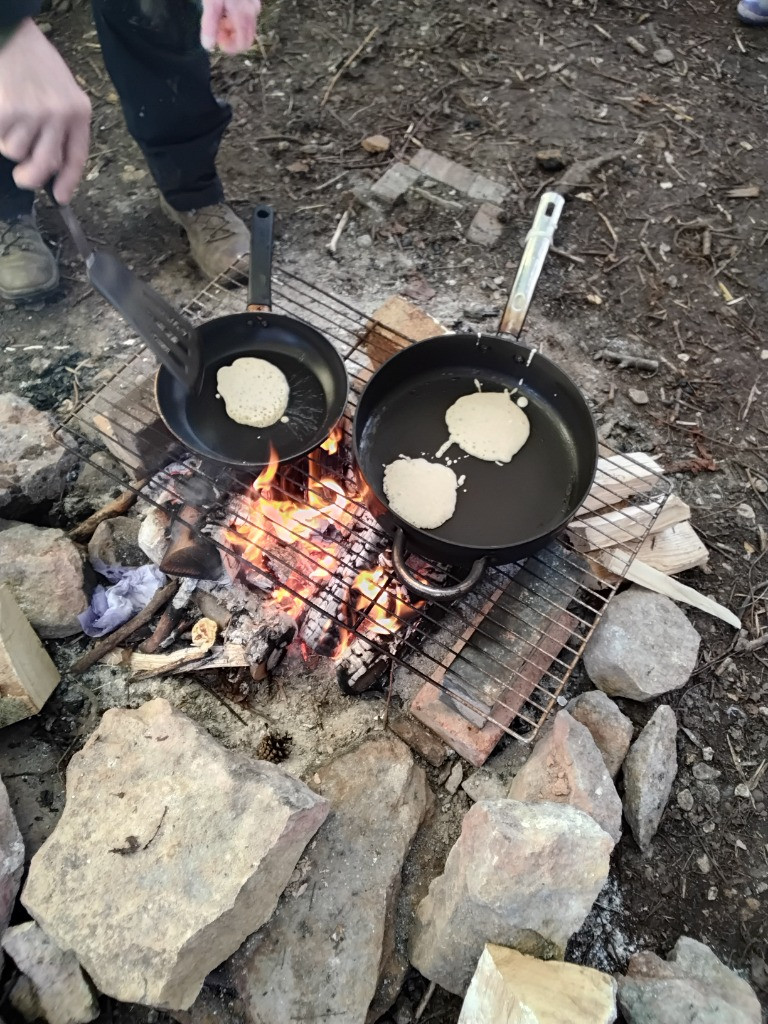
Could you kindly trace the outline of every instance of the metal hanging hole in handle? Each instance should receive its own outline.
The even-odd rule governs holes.
[[[474,562],[467,577],[455,585],[442,587],[421,581],[410,571],[405,563],[405,537],[402,529],[397,528],[393,545],[393,562],[396,573],[405,586],[414,594],[427,600],[451,600],[465,595],[476,586],[484,572],[488,560],[484,557]]]
[[[499,333],[509,334],[518,337],[522,331],[547,254],[551,246],[554,235],[564,204],[564,197],[555,191],[542,194],[534,220],[526,239],[526,243],[520,265],[498,328]]]

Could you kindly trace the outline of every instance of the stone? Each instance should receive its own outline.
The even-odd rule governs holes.
[[[677,794],[677,803],[682,811],[689,812],[694,808],[694,798],[689,788],[682,788]]]
[[[509,191],[509,188],[427,148],[419,148],[410,160],[410,167],[423,174],[480,202],[487,202],[501,206]]]
[[[548,801],[571,805],[587,813],[618,843],[621,836],[622,804],[601,754],[587,728],[564,710],[557,714],[552,725],[537,742],[529,759],[512,781],[508,794],[511,799],[523,801]]]
[[[566,709],[574,718],[588,729],[603,758],[610,775],[615,779],[631,743],[634,728],[631,720],[621,712],[615,703],[600,689],[583,693],[568,702]]]
[[[636,405],[641,406],[649,403],[649,397],[646,391],[641,389],[631,388],[628,391],[628,395],[631,401]]]
[[[374,184],[371,188],[372,196],[384,203],[393,204],[413,185],[421,178],[421,172],[399,160],[390,165],[384,173]]]
[[[380,134],[376,134],[366,137],[361,143],[362,148],[367,152],[375,154],[379,154],[387,152],[391,146],[391,141],[389,137]]]
[[[469,242],[490,248],[496,244],[501,236],[503,229],[503,224],[501,220],[502,208],[490,203],[483,203],[476,212],[466,232],[466,237]]]
[[[86,609],[88,602],[85,592],[82,557],[76,546],[59,530],[0,520],[0,583],[7,583],[31,625],[40,636],[46,638],[62,638],[78,634],[81,630],[77,616]]]
[[[147,511],[140,524],[137,542],[145,557],[145,561],[158,565],[163,561],[168,544],[169,515],[161,508],[152,505]]]
[[[536,160],[540,168],[549,173],[554,173],[565,169],[567,162],[561,150],[555,147],[538,150],[535,155]]]
[[[439,768],[446,760],[448,753],[448,748],[430,731],[424,727],[411,716],[391,708],[388,720],[388,728],[430,764]]]
[[[92,992],[84,977],[76,957],[71,951],[62,951],[36,923],[28,922],[9,929],[2,938],[2,946],[30,982],[28,995],[39,1009],[41,1017],[50,1024],[86,1024],[98,1017],[100,1010]]]
[[[0,583],[0,728],[11,724],[38,713],[59,682],[59,672],[32,628],[8,585]]]
[[[653,55],[656,62],[661,65],[666,65],[674,62],[675,58],[673,51],[665,47],[661,47],[654,51]]]
[[[450,795],[454,795],[457,791],[463,779],[463,766],[459,760],[453,766],[445,783],[445,789]]]
[[[379,986],[386,981],[395,947],[395,920],[403,863],[427,810],[429,793],[425,775],[404,743],[386,733],[368,738],[318,772],[317,790],[329,801],[333,813],[299,865],[300,876],[280,901],[273,917],[251,938],[231,962],[232,973],[249,1022],[283,1024],[299,1020],[331,1020],[336,1024],[364,1024]],[[383,999],[377,1000],[376,1020],[394,1002],[408,966],[404,959]]]
[[[475,772],[462,782],[462,788],[473,802],[484,800],[496,800],[505,798],[508,788],[497,774],[489,769],[484,768]]]
[[[4,392],[0,397],[0,515],[8,519],[22,516],[37,506],[51,503],[61,498],[65,488],[67,477],[76,464],[76,457],[57,442],[53,435],[56,424],[50,413],[37,410],[26,399]]]
[[[667,803],[677,771],[677,758],[676,745],[677,723],[674,711],[667,705],[661,705],[655,712],[629,751],[623,767],[624,789],[624,812],[638,846],[645,852],[657,830]]]
[[[704,762],[697,762],[692,769],[692,774],[697,781],[704,782],[712,782],[721,777],[722,773],[712,765]]]
[[[584,653],[584,666],[593,683],[610,696],[624,697],[639,701],[647,701],[684,686],[695,668],[700,644],[700,636],[677,605],[668,598],[637,587],[631,588],[615,596],[608,605]]]
[[[270,918],[305,846],[328,815],[328,802],[278,767],[228,750],[164,699],[153,700],[136,709],[109,709],[80,752],[74,755],[68,768],[66,806],[54,832],[32,860],[21,902],[57,945],[72,951],[100,991],[118,1000],[183,1011],[194,1001],[207,974],[234,952],[248,935]]]
[[[619,1006],[628,1024],[681,1024],[684,1020],[697,1024],[760,1024],[762,1018],[759,1001],[748,983],[724,965],[708,946],[684,936],[679,939],[665,961],[651,952],[639,952],[630,959],[626,977],[619,979]]]
[[[1,778],[0,781],[0,938],[8,926],[15,903],[24,868],[24,844],[10,804],[9,795]],[[0,951],[0,972],[2,971],[3,957]]]
[[[477,802],[464,817],[461,834],[448,855],[443,874],[434,880],[417,910],[410,943],[410,961],[422,975],[457,995],[466,991],[486,942],[512,947],[524,953],[545,958],[561,958],[572,934],[582,925],[607,877],[613,841],[588,814],[566,805],[541,802],[527,804],[510,799]]]
[[[464,1000],[458,1024],[590,1024],[612,1024],[616,1019],[616,981],[608,975],[596,970],[571,963],[538,960],[502,946],[486,945]]]
[[[147,564],[147,558],[139,544],[139,534],[141,523],[139,519],[126,516],[118,516],[100,523],[88,544],[88,553],[92,564],[96,558],[109,566],[117,565],[135,567]]]

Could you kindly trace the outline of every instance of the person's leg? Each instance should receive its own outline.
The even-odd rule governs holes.
[[[223,190],[216,172],[215,162],[220,140],[231,117],[229,106],[216,100],[211,89],[209,60],[199,41],[200,7],[192,0],[93,0],[94,18],[107,70],[118,92],[129,131],[140,147],[159,190],[173,209],[185,212],[222,201]]]
[[[17,187],[12,176],[14,164],[0,155],[0,299],[23,302],[38,299],[55,289],[58,284],[58,268],[53,255],[44,242],[36,226],[33,211],[34,193]]]

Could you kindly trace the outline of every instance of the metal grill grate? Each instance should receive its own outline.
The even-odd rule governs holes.
[[[126,467],[142,500],[168,510],[167,497],[184,491],[183,481],[196,481],[206,494],[204,503],[198,497],[194,529],[208,538],[263,596],[264,607],[291,611],[306,647],[324,652],[335,643],[339,682],[347,692],[361,692],[394,661],[439,692],[442,701],[474,726],[532,740],[569,678],[587,640],[635,554],[651,530],[670,487],[650,459],[620,456],[603,447],[596,485],[579,521],[582,535],[591,530],[585,543],[569,532],[520,566],[493,567],[469,595],[451,606],[422,604],[411,598],[394,577],[389,556],[390,538],[380,529],[357,494],[349,444],[351,416],[360,393],[375,368],[409,339],[287,271],[279,270],[273,282],[274,309],[312,324],[332,341],[346,362],[352,388],[337,452],[321,450],[282,471],[269,485],[269,498],[280,502],[281,516],[262,519],[263,499],[244,503],[242,496],[252,494],[253,475],[205,462],[179,448],[157,417],[152,391],[156,362],[137,342],[134,355],[64,419],[57,434],[61,443],[89,462],[105,448]],[[196,321],[244,310],[244,263],[208,285],[185,310]],[[611,540],[612,574],[600,569],[584,551],[600,545]],[[454,579],[451,568],[420,560],[415,567],[426,577],[441,581]],[[308,544],[304,524],[314,513],[322,523]],[[360,582],[360,572],[373,569],[375,578]],[[177,501],[170,514],[177,518],[181,506]],[[242,532],[250,531],[249,545],[243,543]]]

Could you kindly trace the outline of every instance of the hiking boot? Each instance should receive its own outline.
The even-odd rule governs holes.
[[[59,282],[59,271],[54,255],[45,244],[37,227],[34,215],[28,214],[9,221],[0,219],[0,298],[21,303],[34,301],[43,297],[55,290]]]
[[[748,25],[757,26],[764,26],[768,25],[768,0],[740,0],[737,9],[737,13],[741,21]]]
[[[206,276],[214,278],[230,269],[239,258],[250,251],[250,234],[245,224],[226,203],[220,203],[185,212],[175,211],[161,195],[161,208],[168,217],[183,228],[187,236],[193,258]]]

